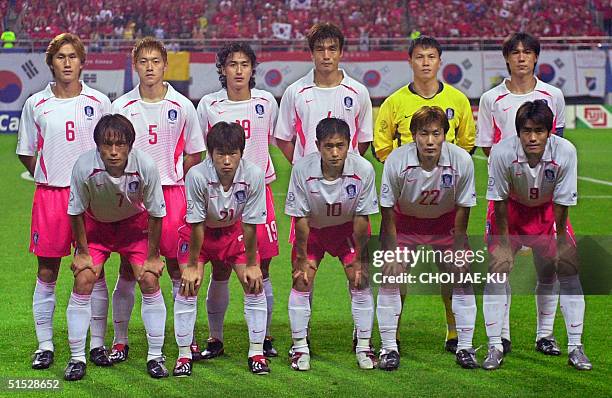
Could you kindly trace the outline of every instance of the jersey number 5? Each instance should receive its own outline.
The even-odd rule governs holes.
[[[157,137],[158,139],[156,128],[157,130],[157,125],[149,125],[148,129],[149,133],[149,143],[152,144],[156,144],[157,142]]]

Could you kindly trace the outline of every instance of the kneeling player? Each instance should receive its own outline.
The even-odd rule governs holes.
[[[393,251],[398,247],[413,250],[419,245],[431,245],[435,250],[456,252],[465,248],[467,228],[470,208],[476,205],[473,163],[468,153],[459,147],[445,141],[445,136],[449,128],[449,122],[442,108],[425,106],[414,113],[409,127],[414,141],[393,151],[385,162],[381,187],[382,235],[382,249]],[[382,283],[377,300],[377,315],[382,342],[379,368],[386,370],[398,369],[400,360],[396,339],[401,303],[399,285],[390,283]],[[452,307],[456,322],[458,341],[456,356],[457,363],[466,369],[478,367],[472,343],[476,313],[476,305],[472,285],[455,283],[452,293]],[[410,271],[404,265],[392,262],[384,265],[383,277]],[[455,280],[459,281],[459,273],[469,271],[468,266],[456,267],[452,264],[438,263],[439,269],[456,273]]]
[[[249,369],[256,374],[267,374],[270,370],[263,351],[267,314],[266,296],[263,291],[263,282],[257,251],[256,226],[266,222],[266,190],[263,170],[242,158],[245,145],[245,134],[241,126],[235,123],[218,122],[209,130],[206,140],[209,155],[205,161],[191,168],[186,179],[187,206],[186,225],[179,230],[178,258],[182,274],[182,283],[174,305],[175,323],[175,335],[179,349],[179,356],[174,371],[174,376],[190,376],[192,369],[190,346],[196,317],[197,295],[203,276],[203,265],[210,260],[215,273],[217,268],[234,270],[244,289],[244,312],[248,328],[250,344],[248,359]]]
[[[147,370],[153,378],[168,377],[162,353],[166,311],[158,280],[165,266],[159,257],[159,243],[162,219],[166,214],[159,174],[153,159],[144,153],[132,148],[135,138],[134,126],[123,116],[115,114],[102,117],[94,129],[94,138],[97,148],[81,155],[75,164],[72,175],[68,213],[71,217],[72,232],[76,240],[76,250],[72,266],[75,280],[67,311],[68,335],[71,352],[71,359],[66,368],[65,379],[70,381],[82,379],[85,374],[85,342],[92,315],[91,302],[91,293],[95,282],[111,252],[116,252],[128,259],[139,282],[142,294],[142,315],[148,342]]]
[[[535,261],[545,265],[540,268],[550,270],[550,281],[558,277],[561,309],[565,320],[568,337],[569,364],[580,370],[590,370],[592,365],[584,353],[581,342],[585,304],[578,273],[577,252],[573,232],[567,223],[569,207],[577,203],[577,158],[575,148],[569,141],[551,134],[553,127],[553,114],[544,99],[525,103],[518,109],[515,121],[517,136],[508,137],[493,147],[490,155],[487,199],[494,201],[495,211],[487,228],[490,257],[489,273],[498,274],[497,283],[487,283],[483,300],[483,308],[489,348],[483,367],[488,370],[499,369],[503,360],[503,348],[501,342],[501,329],[507,301],[502,274],[507,278],[512,268],[516,251],[523,245],[532,248]],[[551,291],[538,293],[555,297],[550,283]]]
[[[374,369],[377,363],[376,358],[370,347],[370,342],[374,313],[372,293],[368,284],[367,267],[362,260],[369,236],[369,215],[379,212],[375,186],[375,174],[371,164],[357,154],[348,152],[350,144],[350,131],[347,123],[334,117],[320,120],[316,128],[317,151],[297,161],[293,168],[285,208],[286,214],[295,217],[295,239],[292,252],[293,274],[293,286],[289,299],[289,314],[293,341],[291,367],[295,370],[310,370],[310,358],[307,334],[311,311],[309,297],[318,267],[326,252],[340,259],[344,267],[350,286],[352,311],[357,335],[356,357],[359,367],[363,369]]]

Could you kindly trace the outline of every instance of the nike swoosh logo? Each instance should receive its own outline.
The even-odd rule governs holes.
[[[255,333],[262,333],[265,331],[263,330],[257,331],[253,330],[250,332]]]
[[[127,321],[120,321],[114,320],[113,322],[116,324],[124,323]]]
[[[177,334],[177,337],[185,337],[189,335],[189,333],[183,335]]]
[[[219,116],[220,115],[228,111],[218,111]]]
[[[509,108],[505,108],[501,109],[504,111],[502,112],[505,112],[512,108],[513,107],[507,107]]]
[[[318,194],[321,192],[317,191],[309,191],[309,193],[314,194]]]
[[[139,113],[130,113],[130,117],[131,115],[132,117],[141,114]]]
[[[540,310],[540,314],[546,316],[552,315],[554,313],[548,313],[541,311]]]
[[[578,323],[580,324],[571,324],[570,326],[573,328],[578,327],[582,325],[582,323]]]
[[[488,327],[496,324],[498,322],[494,322],[490,323],[485,323],[485,326]]]
[[[312,98],[311,100],[307,100],[305,101],[307,104],[313,101]]]
[[[43,114],[45,115],[52,112],[54,110],[50,110],[48,111],[44,111]]]
[[[417,181],[417,179],[410,179],[406,180],[407,183],[409,183]]]

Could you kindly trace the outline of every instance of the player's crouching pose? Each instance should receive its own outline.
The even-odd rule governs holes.
[[[569,206],[577,205],[577,159],[575,147],[568,141],[553,134],[553,114],[544,99],[525,103],[517,110],[516,121],[517,135],[503,140],[491,150],[487,199],[494,202],[495,209],[488,228],[488,241],[490,256],[489,272],[498,275],[497,281],[504,279],[500,275],[508,275],[512,268],[516,251],[523,245],[533,248],[534,261],[548,265],[541,268],[550,270],[550,278],[554,280],[556,274],[559,281],[560,303],[566,326],[568,337],[569,364],[580,370],[589,370],[593,367],[584,352],[581,341],[585,306],[583,293],[578,274],[577,252],[573,232],[567,223]],[[501,330],[507,302],[504,283],[488,283],[485,288],[483,307],[486,330],[489,341],[489,350],[483,365],[484,369],[491,370],[499,368],[503,361]],[[539,293],[552,295],[553,291]]]
[[[68,211],[71,219],[72,231],[76,241],[76,249],[72,267],[75,279],[67,310],[68,336],[71,353],[71,358],[65,370],[65,379],[71,381],[83,379],[85,372],[85,344],[89,325],[92,317],[91,296],[93,286],[111,252],[116,252],[128,259],[139,282],[142,294],[142,316],[148,340],[147,371],[153,378],[168,377],[162,353],[164,338],[166,311],[158,280],[165,266],[159,257],[159,243],[162,219],[166,213],[159,173],[153,159],[143,152],[132,148],[135,138],[133,126],[123,115],[105,115],[94,128],[94,138],[97,148],[84,153],[76,162],[72,173]]]
[[[270,372],[268,362],[263,353],[267,314],[266,296],[263,291],[262,275],[258,257],[256,227],[266,222],[266,190],[263,170],[242,158],[245,145],[245,134],[243,128],[235,123],[218,122],[209,130],[206,140],[208,155],[205,161],[191,168],[187,175],[185,183],[187,198],[186,225],[179,230],[178,257],[182,275],[182,283],[174,305],[175,335],[179,349],[179,356],[174,371],[174,376],[190,376],[192,371],[189,347],[196,318],[197,294],[203,278],[203,265],[210,260],[213,268],[232,267],[245,290],[244,313],[248,328],[250,345],[248,355],[248,366],[254,374],[266,374]]]
[[[458,146],[444,141],[450,124],[442,108],[424,106],[413,114],[410,126],[414,142],[395,149],[385,162],[381,187],[382,237],[382,249],[395,251],[397,247],[413,250],[419,245],[431,245],[434,250],[452,250],[456,253],[465,249],[467,228],[470,208],[476,205],[476,201],[473,164],[469,154]],[[401,303],[399,286],[389,277],[410,271],[405,264],[390,262],[383,266],[383,282],[380,287],[377,302],[377,315],[382,343],[379,367],[384,370],[398,369],[400,360],[396,339]],[[456,322],[458,337],[456,360],[460,366],[471,369],[478,367],[472,343],[476,313],[476,305],[472,285],[456,283],[452,289],[452,307]],[[469,264],[461,267],[450,264],[438,263],[439,270],[457,273],[455,280],[460,281],[458,273],[469,271]]]
[[[285,206],[285,213],[295,218],[295,239],[292,252],[293,274],[293,286],[289,299],[289,315],[293,341],[291,367],[295,370],[305,371],[310,369],[310,358],[307,334],[311,311],[309,297],[317,270],[325,252],[339,258],[343,265],[350,285],[352,312],[357,334],[356,356],[359,367],[363,369],[374,369],[377,364],[376,358],[370,347],[370,342],[374,313],[372,293],[368,284],[367,267],[363,260],[365,250],[369,236],[369,215],[378,212],[374,170],[371,164],[356,153],[349,153],[350,141],[350,131],[347,123],[337,118],[328,118],[320,121],[316,128],[317,151],[298,161],[293,168]]]

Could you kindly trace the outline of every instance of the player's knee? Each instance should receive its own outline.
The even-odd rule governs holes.
[[[142,294],[150,294],[154,293],[159,290],[159,282],[157,277],[153,274],[149,272],[145,272],[139,282],[140,287]]]
[[[261,260],[261,268],[263,280],[269,278],[269,270],[271,259]]]
[[[85,295],[89,295],[93,290],[94,283],[97,279],[95,273],[88,269],[85,269],[77,274],[75,278],[74,287],[73,291],[78,294]]]
[[[61,259],[49,258],[44,258],[38,257],[38,278],[42,281],[47,283],[51,283],[56,282],[58,277]]]
[[[170,277],[170,278],[174,280],[181,279],[181,272],[178,263],[176,259],[167,259],[167,270]]]
[[[299,279],[293,281],[293,283],[292,288],[297,291],[302,292],[307,292],[311,291],[312,287],[312,282],[310,279],[307,284],[303,279],[299,278]]]
[[[224,281],[229,280],[232,271],[230,267],[224,266],[217,266],[213,265],[212,270],[212,278],[216,281]]]

